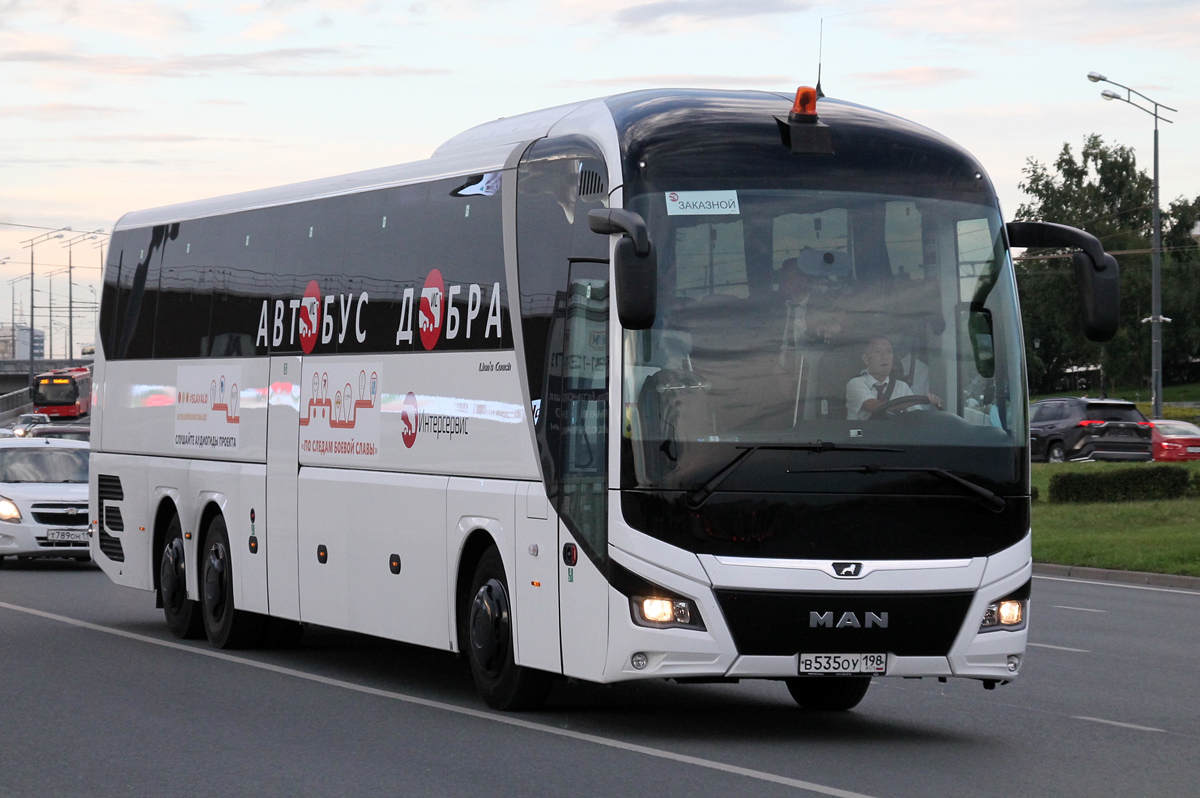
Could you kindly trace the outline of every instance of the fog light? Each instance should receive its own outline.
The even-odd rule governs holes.
[[[1018,624],[1023,620],[1023,607],[1022,602],[1018,601],[1009,600],[1000,602],[998,610],[999,623],[1004,626],[1010,626]]]
[[[630,663],[635,670],[640,670],[645,669],[648,664],[648,656],[643,652],[636,652],[631,657]]]
[[[1007,667],[1009,672],[1016,673],[1020,666],[1020,655],[1010,655],[1008,658],[1008,662]]]
[[[649,621],[662,623],[671,622],[674,618],[674,608],[672,600],[664,599],[648,598],[643,600],[642,605],[642,613],[644,618]]]

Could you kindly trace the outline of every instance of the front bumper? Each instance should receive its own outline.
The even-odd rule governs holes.
[[[615,591],[611,592],[610,635],[605,681],[644,678],[787,678],[797,676],[799,653],[887,653],[887,676],[968,678],[1003,683],[1017,678],[1026,652],[1028,622],[1017,631],[980,629],[988,605],[1022,588],[1033,576],[1029,536],[1022,543],[990,557],[917,563],[865,563],[861,579],[836,578],[828,563],[698,557],[711,584],[686,584],[685,578],[615,551],[622,564],[646,578],[694,600],[707,628],[703,631],[680,629],[658,630],[635,626],[630,619],[628,599]],[[865,628],[866,611],[888,612],[889,628]],[[758,605],[732,613],[729,594],[754,597]],[[810,612],[819,606],[818,620],[826,611],[835,612],[833,624],[810,627]],[[646,654],[643,668],[634,668],[632,654]],[[760,617],[757,627],[736,615]],[[835,626],[845,612],[845,629]]]
[[[83,533],[83,539],[76,541],[65,541],[49,540],[50,532],[68,529],[64,527],[22,523],[2,523],[0,527],[0,556],[69,557],[83,559],[91,557],[86,527],[70,527],[70,531]]]

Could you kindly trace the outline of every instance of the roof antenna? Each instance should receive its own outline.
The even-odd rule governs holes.
[[[821,86],[821,70],[823,58],[823,16],[820,20],[819,37],[818,79],[815,87],[817,99],[825,97],[824,93]]]

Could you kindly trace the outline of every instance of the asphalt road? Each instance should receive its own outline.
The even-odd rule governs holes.
[[[892,796],[1196,796],[1200,791],[1200,651],[1195,640],[1200,592],[1035,578],[1032,613],[1032,646],[1020,681],[987,693],[978,683],[877,679],[859,708],[846,714],[805,713],[796,708],[782,684],[686,685],[659,682],[609,687],[562,682],[543,712],[494,714],[475,697],[466,669],[451,655],[345,633],[311,628],[298,648],[227,653],[170,638],[150,595],[115,587],[94,567],[54,562],[12,562],[0,568],[0,795],[194,795],[615,796],[844,795]]]

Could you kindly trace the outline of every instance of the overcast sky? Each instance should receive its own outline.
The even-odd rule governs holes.
[[[1104,102],[1086,74],[1093,69],[1179,110],[1161,132],[1162,201],[1200,195],[1200,0],[975,0],[806,2],[802,0],[447,0],[251,0],[187,2],[108,2],[104,0],[0,0],[0,224],[0,238],[0,321],[9,323],[13,278],[29,272],[29,250],[20,246],[42,226],[107,231],[127,211],[425,158],[442,140],[483,121],[557,104],[648,87],[752,88],[791,91],[816,79],[819,23],[824,18],[823,87],[828,95],[884,109],[932,127],[972,150],[990,172],[1009,219],[1023,198],[1017,187],[1027,157],[1051,162],[1066,141],[1077,147],[1089,132],[1135,148],[1145,169],[1152,165],[1153,118],[1121,102]],[[69,253],[55,241],[36,247],[38,326],[43,327],[50,278],[56,306],[66,304],[66,275],[44,276],[67,263]],[[73,247],[77,299],[99,284],[99,252],[86,240]],[[80,314],[75,341],[91,341],[90,318]],[[17,302],[28,308],[28,281],[15,284]],[[66,338],[55,332],[56,351]]]

